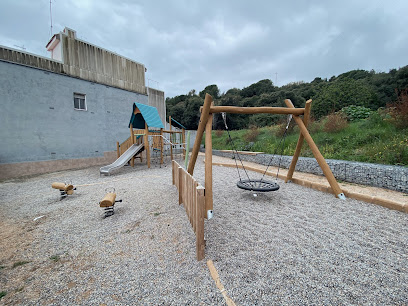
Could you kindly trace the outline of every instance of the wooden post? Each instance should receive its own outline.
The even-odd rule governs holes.
[[[199,261],[203,259],[205,255],[205,251],[204,230],[204,226],[205,204],[205,189],[201,186],[197,186],[199,187],[196,187],[197,198],[196,205],[196,222],[195,220],[196,226],[196,250],[197,260]]]
[[[180,166],[179,165],[177,172],[178,170],[178,182],[179,190],[178,188],[179,194],[179,206],[182,202],[183,204],[183,195],[184,191],[183,180],[183,168]]]
[[[131,141],[132,145],[135,143],[134,140],[134,135],[133,126],[134,125],[130,124]],[[134,158],[132,157],[130,161],[132,167],[134,167]]]
[[[118,141],[117,144],[117,158],[119,158],[121,154],[120,153],[120,146]]]
[[[314,156],[322,170],[329,183],[331,187],[333,192],[338,198],[345,199],[345,197],[332,172],[330,168],[314,142],[302,120],[299,116],[295,115],[293,117],[299,127],[301,132],[312,151]],[[290,101],[284,103],[293,103],[288,99],[286,99]]]
[[[206,125],[205,134],[205,188],[206,192],[205,201],[205,216],[208,220],[208,211],[213,211],[213,195],[212,186],[213,188],[212,179],[212,130],[213,116],[214,115],[210,114]]]
[[[170,148],[171,160],[173,160],[173,144],[172,146],[173,136],[172,138],[173,134],[170,132],[172,131],[171,116],[169,116],[169,120],[170,128],[169,126],[170,134],[170,141],[171,143]]]
[[[300,133],[295,152],[292,159],[287,175],[285,181],[286,183],[290,180],[292,179],[293,175],[298,159],[300,155],[301,149],[303,145],[304,139],[304,137],[302,133]],[[311,99],[306,102],[305,107],[305,111],[304,115],[303,120],[305,127],[307,127],[309,122],[310,117],[311,105],[312,101]],[[291,100],[286,99],[288,100],[285,100],[286,105],[290,108],[294,108],[293,104],[288,102]]]
[[[188,168],[188,173],[193,176],[194,169],[198,154],[202,139],[209,115],[210,108],[213,101],[212,95],[206,94],[200,118],[200,120],[197,131],[196,137],[191,156]]]
[[[172,169],[172,185],[175,185],[175,165],[173,160],[171,161]]]
[[[163,128],[160,128],[160,158],[161,156],[160,164],[163,164],[163,152],[164,146],[163,141],[164,143],[163,139],[164,141],[163,136]]]
[[[150,168],[150,150],[148,136],[149,136],[149,132],[147,124],[145,122],[145,147],[147,162],[148,168]]]
[[[133,126],[134,125],[130,124],[130,140],[133,145],[134,143],[134,137]]]
[[[181,135],[182,141],[181,141],[183,145],[183,159],[185,159],[186,149],[186,141],[185,134],[185,130],[186,129],[182,128],[182,133]]]

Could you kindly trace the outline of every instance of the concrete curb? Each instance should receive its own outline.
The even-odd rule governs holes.
[[[396,210],[403,212],[408,213],[408,204],[392,201],[382,198],[374,196],[371,196],[354,192],[348,191],[347,188],[342,188],[343,192],[346,197],[378,205],[391,209]],[[331,187],[326,185],[305,180],[297,178],[292,178],[291,182],[310,188],[318,190],[324,192],[333,194]],[[220,166],[236,168],[235,164],[213,162],[213,166]],[[245,169],[260,173],[264,172],[263,170],[250,166],[245,166]],[[275,176],[276,174],[269,171],[265,173],[270,176]],[[279,174],[279,179],[286,179],[286,175]],[[242,169],[242,165],[238,165],[238,167]]]

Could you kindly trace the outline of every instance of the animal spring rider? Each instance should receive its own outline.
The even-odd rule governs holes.
[[[63,183],[57,182],[52,183],[52,189],[58,189],[60,192],[61,198],[60,198],[61,200],[69,195],[72,195],[76,189],[71,183],[72,182],[66,183],[68,182]]]
[[[114,213],[114,207],[115,203],[120,202],[122,202],[122,200],[116,200],[116,195],[114,187],[106,190],[107,193],[106,194],[102,200],[102,201],[99,202],[100,206],[100,207],[104,208],[105,213],[104,217],[106,218],[113,215]]]

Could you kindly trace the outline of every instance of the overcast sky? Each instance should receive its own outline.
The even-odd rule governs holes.
[[[222,92],[234,87],[242,88],[263,79],[269,78],[278,86],[297,81],[311,82],[316,76],[327,78],[354,69],[383,71],[408,65],[408,1],[347,0],[337,1],[231,1],[199,1],[187,0],[183,1],[79,0],[52,0],[53,33],[58,33],[66,26],[76,30],[79,38],[144,64],[148,70],[146,74],[146,82],[152,87],[164,90],[168,97],[187,93],[191,90],[202,91],[206,85],[217,84]],[[50,0],[1,0],[0,19],[0,44],[17,49],[24,46],[25,51],[48,57],[45,45],[51,37],[50,24]]]

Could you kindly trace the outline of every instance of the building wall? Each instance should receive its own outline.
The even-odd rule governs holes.
[[[164,126],[166,122],[166,112],[165,97],[164,92],[159,90],[148,87],[148,97],[149,105],[157,108],[158,111],[163,124]]]
[[[55,53],[60,50],[63,61],[59,61],[17,50],[0,46],[0,60],[11,62],[38,68],[57,73],[59,73],[110,86],[127,90],[146,95],[147,91],[145,84],[145,69],[144,65],[83,41],[61,34],[62,43],[58,44],[56,49],[52,50]]]
[[[61,33],[62,48],[63,68],[66,74],[95,82],[104,84],[136,92],[143,94],[147,94],[145,83],[145,69],[144,65],[128,59],[104,49]]]
[[[128,123],[131,115],[133,102],[148,104],[148,96],[75,78],[7,62],[0,61],[0,103],[1,107],[0,118],[0,164],[53,160],[100,157],[104,157],[104,152],[116,150],[116,141],[122,142],[129,137]],[[86,95],[87,111],[74,110],[73,96],[74,92]]]

